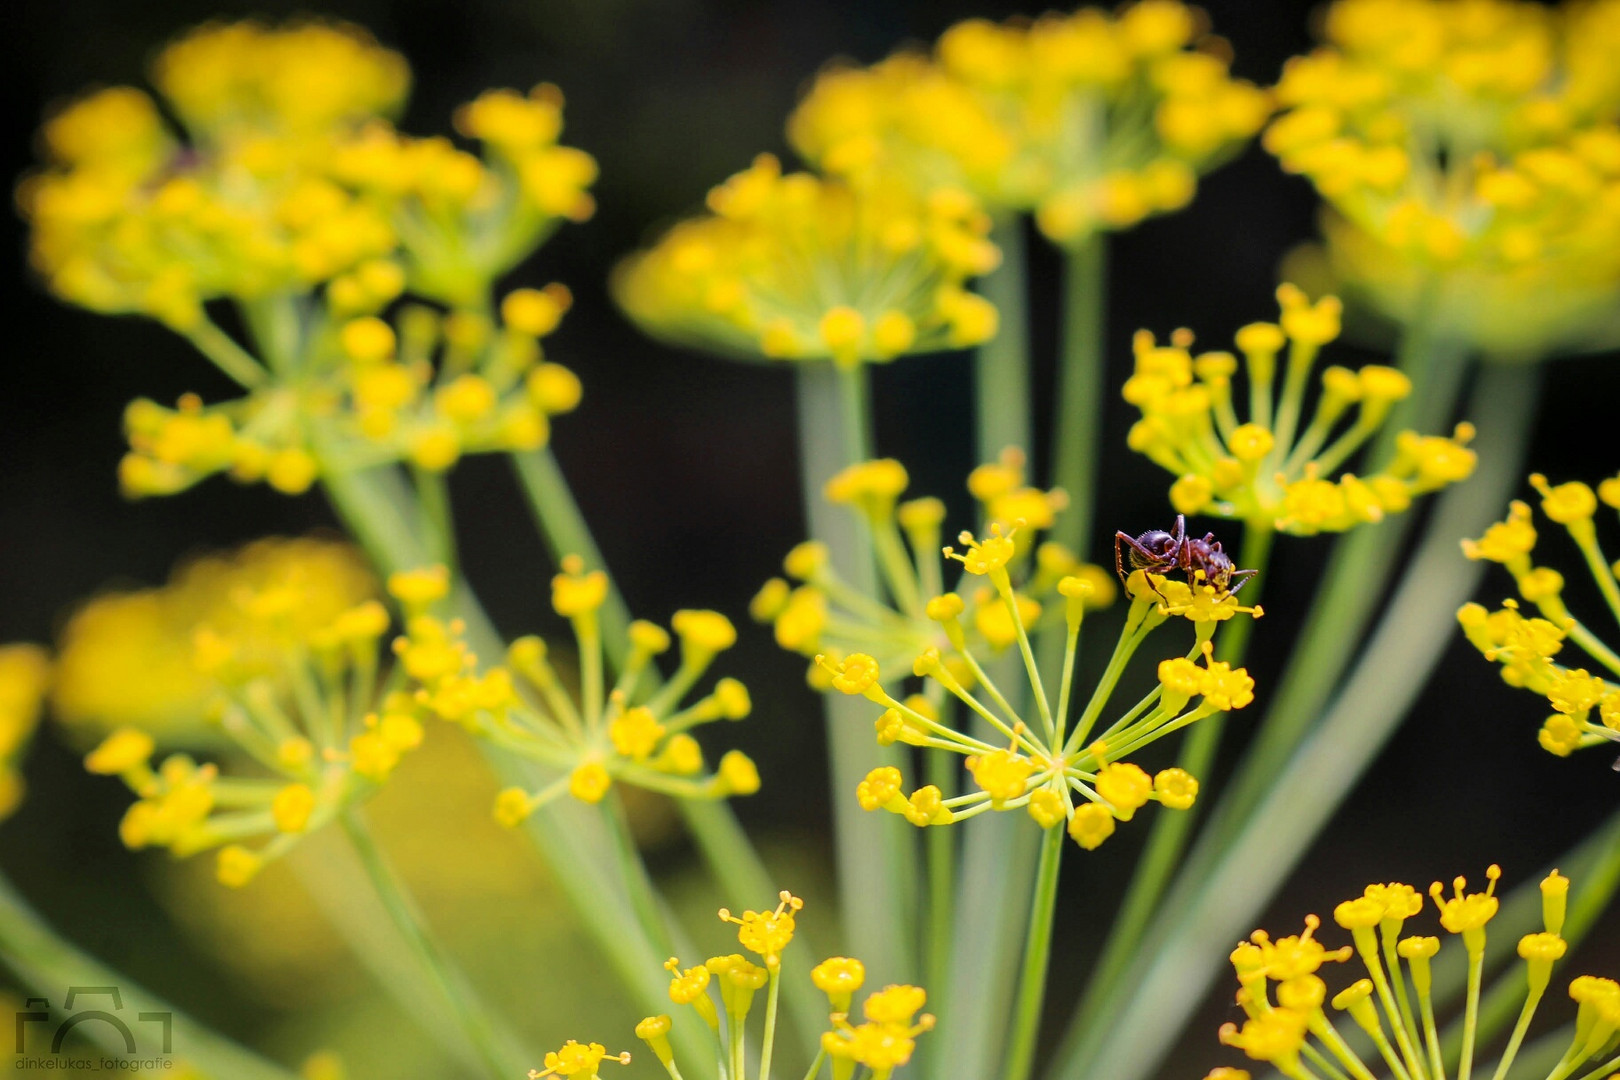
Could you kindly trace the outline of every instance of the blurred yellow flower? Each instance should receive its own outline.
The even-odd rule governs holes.
[[[967,190],[994,209],[1032,210],[1043,232],[1061,244],[1078,244],[1098,231],[1128,228],[1146,217],[1183,208],[1195,194],[1197,177],[1227,158],[1262,126],[1271,109],[1266,95],[1250,84],[1229,78],[1225,43],[1205,36],[1202,13],[1173,0],[1142,0],[1112,15],[1093,7],[998,25],[976,18],[947,29],[930,56],[905,51],[867,69],[836,67],[822,74],[789,122],[789,136],[800,153],[826,171],[853,179],[876,175],[903,175],[922,190]]]
[[[1424,320],[1449,337],[1505,357],[1537,357],[1554,348],[1591,347],[1620,335],[1613,309],[1620,292],[1620,85],[1612,59],[1620,45],[1620,4],[1612,0],[1574,0],[1557,7],[1518,0],[1337,0],[1324,19],[1326,45],[1288,63],[1275,93],[1286,111],[1272,123],[1263,140],[1286,169],[1309,177],[1328,205],[1324,224],[1330,273],[1349,299],[1404,324]]]
[[[645,331],[670,340],[745,358],[830,359],[844,365],[981,344],[997,331],[997,313],[988,302],[964,289],[967,279],[995,268],[1000,254],[987,238],[989,219],[967,194],[942,190],[922,198],[907,185],[887,178],[855,183],[803,173],[783,174],[775,157],[762,154],[750,167],[709,192],[707,214],[677,224],[648,249],[630,256],[614,271],[613,286],[616,300]]]
[[[0,822],[10,816],[20,804],[25,790],[20,763],[38,723],[42,704],[52,677],[52,665],[46,651],[38,646],[26,644],[0,645]]]
[[[491,286],[564,221],[589,217],[596,167],[587,153],[560,145],[562,94],[544,83],[526,96],[505,90],[488,91],[456,113],[456,128],[481,144],[481,155],[459,149],[445,138],[404,136],[387,120],[403,103],[410,76],[404,60],[353,25],[308,22],[274,27],[251,23],[206,25],[170,45],[153,63],[152,82],[184,127],[184,139],[168,129],[154,100],[131,86],[98,91],[58,112],[44,126],[45,166],[20,184],[18,202],[30,224],[32,261],[51,289],[68,302],[105,312],[138,312],[165,321],[249,393],[215,405],[187,393],[171,408],[141,398],[125,414],[131,450],[120,466],[120,483],[130,496],[171,494],[217,472],[299,494],[328,471],[402,461],[437,473],[466,453],[539,448],[549,438],[549,418],[578,403],[578,382],[565,369],[544,362],[538,341],[555,329],[571,298],[563,286],[513,290],[492,310]],[[248,345],[215,324],[204,304],[223,298],[240,305]],[[409,295],[436,305],[396,302]]]

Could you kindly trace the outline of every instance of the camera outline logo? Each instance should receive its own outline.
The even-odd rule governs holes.
[[[50,1054],[60,1055],[68,1033],[83,1024],[98,1022],[112,1027],[122,1041],[125,1053],[132,1056],[137,1053],[137,1038],[134,1030],[120,1014],[124,1008],[123,996],[119,987],[111,985],[68,986],[61,1010],[66,1014],[56,1026],[51,1039]],[[25,1055],[29,1027],[52,1024],[53,1016],[50,999],[43,997],[28,997],[25,1008],[15,1013],[15,1053]],[[156,1025],[160,1033],[162,1054],[172,1054],[173,1013],[167,1009],[136,1012],[134,1019],[136,1024]],[[86,998],[111,998],[112,1012],[102,1008],[75,1008],[76,1002]]]

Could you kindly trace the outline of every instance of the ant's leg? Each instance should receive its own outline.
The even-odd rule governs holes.
[[[1119,530],[1115,536],[1116,569],[1122,577],[1127,576],[1124,569],[1123,551],[1121,545],[1126,545],[1143,560],[1143,566],[1162,565],[1164,560],[1161,556],[1142,545],[1138,540]]]

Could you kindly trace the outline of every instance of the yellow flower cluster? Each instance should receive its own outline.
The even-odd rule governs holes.
[[[772,623],[779,646],[807,657],[823,656],[835,662],[856,651],[872,654],[883,667],[903,666],[928,647],[949,651],[949,643],[940,624],[929,616],[927,600],[944,590],[941,544],[945,504],[933,496],[901,501],[910,479],[900,461],[881,459],[850,466],[827,482],[823,497],[858,514],[873,533],[884,596],[870,597],[859,592],[830,565],[825,546],[812,540],[795,547],[783,561],[787,578],[771,578],[751,602],[751,613],[757,621]],[[1022,523],[1014,539],[1013,573],[1020,581],[1016,590],[1018,607],[1030,628],[1060,621],[1057,583],[1066,576],[1076,576],[1092,585],[1087,607],[1099,608],[1113,602],[1116,590],[1112,576],[1098,566],[1080,563],[1073,553],[1053,541],[1036,545],[1034,536],[1051,526],[1068,501],[1062,490],[1042,491],[1027,484],[1023,452],[1008,447],[996,462],[976,467],[966,481],[986,520]],[[961,621],[973,648],[999,654],[1017,641],[1016,630],[1002,602],[988,586],[968,591]],[[822,690],[830,685],[822,665],[810,665],[811,684]],[[956,676],[971,685],[974,677],[965,667],[954,665]]]
[[[658,337],[745,358],[830,359],[844,366],[979,344],[995,334],[998,316],[992,304],[964,289],[967,279],[995,268],[1000,254],[987,238],[990,220],[972,199],[961,192],[941,190],[924,197],[890,177],[855,183],[803,173],[783,174],[775,157],[762,154],[752,165],[709,192],[707,214],[677,224],[648,249],[627,258],[615,271],[613,286],[617,301],[644,330]]]
[[[171,409],[144,398],[130,403],[124,418],[131,449],[118,466],[121,488],[130,496],[170,495],[220,472],[243,484],[262,481],[285,494],[307,491],[324,470],[351,470],[400,461],[434,473],[450,470],[464,453],[535,450],[550,441],[550,417],[571,411],[581,399],[580,381],[568,368],[544,360],[539,338],[555,329],[571,301],[563,286],[515,289],[504,297],[497,317],[471,308],[444,313],[420,304],[401,308],[395,325],[368,311],[397,296],[402,279],[395,263],[378,262],[362,265],[351,280],[366,281],[375,304],[352,308],[312,338],[298,375],[213,406],[188,393]]]
[[[1456,878],[1450,898],[1439,881],[1429,889],[1442,929],[1461,938],[1470,964],[1466,1018],[1460,1051],[1444,1049],[1436,1023],[1431,962],[1441,949],[1440,937],[1402,934],[1406,922],[1424,910],[1423,892],[1401,883],[1369,885],[1361,896],[1337,905],[1334,922],[1351,933],[1353,944],[1328,951],[1313,936],[1320,923],[1315,916],[1307,916],[1305,933],[1274,940],[1259,930],[1230,955],[1240,986],[1236,999],[1248,1018],[1241,1028],[1230,1022],[1221,1028],[1220,1040],[1275,1068],[1291,1080],[1318,1080],[1323,1076],[1373,1076],[1373,1071],[1340,1035],[1324,1005],[1346,1014],[1369,1036],[1390,1072],[1415,1080],[1442,1080],[1450,1053],[1458,1053],[1460,1076],[1470,1075],[1476,1049],[1475,1030],[1487,925],[1499,910],[1494,888],[1502,872],[1492,865],[1485,892],[1469,893],[1464,878]],[[1555,870],[1541,884],[1544,930],[1521,937],[1517,951],[1526,966],[1526,990],[1518,1020],[1496,1074],[1507,1075],[1550,982],[1553,965],[1568,949],[1562,936],[1570,881]],[[1545,1075],[1551,1080],[1572,1076],[1583,1062],[1611,1058],[1620,1042],[1620,983],[1583,975],[1571,981],[1568,995],[1579,1004],[1573,1038],[1565,1054]],[[1317,973],[1324,963],[1347,961],[1355,954],[1368,973],[1329,999],[1325,982]],[[1584,1076],[1608,1076],[1620,1063],[1610,1059]],[[1210,1079],[1244,1074],[1216,1069]]]
[[[249,667],[258,675],[276,676],[283,651],[353,607],[375,597],[377,584],[357,552],[347,545],[324,540],[271,538],[253,542],[229,554],[204,556],[182,564],[162,587],[110,593],[91,600],[71,616],[59,638],[51,705],[56,718],[86,742],[126,725],[141,728],[164,744],[216,741],[205,719],[216,691],[213,674],[200,665],[194,637],[202,626],[233,641],[237,665]],[[296,598],[273,621],[260,618],[247,601],[260,594],[285,594]]]
[[[1204,36],[1201,13],[1175,0],[1142,0],[1113,15],[1096,8],[997,25],[981,19],[966,20],[945,31],[931,56],[904,51],[868,69],[837,67],[822,74],[789,122],[789,136],[800,153],[830,173],[857,179],[877,175],[903,175],[922,190],[967,190],[994,209],[1033,211],[1042,230],[1060,244],[1079,244],[1098,231],[1129,228],[1148,216],[1182,209],[1194,196],[1198,176],[1226,159],[1263,125],[1272,108],[1265,93],[1229,75],[1225,43]]]
[[[121,721],[84,760],[89,772],[120,777],[138,797],[119,825],[121,838],[130,848],[166,847],[179,857],[218,847],[218,876],[225,885],[242,886],[311,831],[373,794],[423,736],[420,711],[409,694],[390,692],[380,674],[381,648],[391,617],[373,593],[351,603],[331,586],[358,588],[362,572],[353,553],[330,543],[261,541],[232,558],[212,558],[193,565],[168,589],[99,601],[80,615],[66,637],[57,697],[94,724]],[[203,717],[258,768],[253,775],[229,775],[184,753],[172,753],[153,767],[158,738],[182,738]],[[156,657],[155,685],[143,688],[136,664],[144,654]],[[125,653],[116,633],[122,624],[147,637]],[[112,695],[130,693],[135,708],[121,713]],[[265,835],[270,840],[255,851],[242,842]],[[189,664],[176,655],[181,640],[191,649]],[[151,728],[137,725],[144,714],[163,719]],[[169,691],[178,696],[167,709],[161,701]]]
[[[34,264],[63,299],[97,310],[143,312],[188,331],[204,318],[201,302],[218,297],[252,300],[332,282],[366,262],[400,251],[413,291],[459,306],[532,247],[558,217],[588,217],[594,165],[585,154],[556,146],[562,101],[553,87],[540,87],[528,100],[507,90],[488,93],[457,114],[460,131],[485,143],[486,161],[459,150],[443,138],[416,139],[396,133],[385,119],[401,107],[410,81],[406,62],[353,25],[310,22],[276,27],[247,23],[205,25],[168,46],[155,61],[151,81],[185,127],[185,142],[168,130],[154,101],[138,88],[117,87],[92,94],[49,119],[44,130],[48,167],[24,181],[19,199],[32,225]]]
[[[51,662],[45,650],[30,644],[0,645],[0,821],[10,817],[21,803],[25,788],[19,764],[38,723],[42,704],[52,677]]]
[[[1325,18],[1327,45],[1289,62],[1275,93],[1286,110],[1267,130],[1263,142],[1287,170],[1308,176],[1331,208],[1325,224],[1332,270],[1352,298],[1403,321],[1435,319],[1447,334],[1502,354],[1534,356],[1553,346],[1590,344],[1594,334],[1617,331],[1611,311],[1620,288],[1620,84],[1612,60],[1620,45],[1620,2],[1595,0],[1553,6],[1519,0],[1337,0]]]
[[[564,681],[550,661],[544,640],[531,636],[517,639],[507,650],[506,664],[482,667],[463,638],[464,625],[429,614],[429,609],[448,594],[449,576],[442,566],[393,575],[388,586],[407,612],[406,633],[393,646],[419,707],[511,752],[560,771],[558,777],[536,792],[512,786],[497,795],[494,817],[509,828],[563,794],[591,804],[602,801],[616,780],[675,797],[709,799],[753,794],[761,784],[754,763],[739,750],[727,751],[712,774],[706,775],[703,752],[689,730],[718,719],[740,720],[751,712],[750,694],[738,680],[722,677],[708,694],[683,707],[679,702],[702,677],[717,654],[733,646],[736,631],[725,617],[713,611],[682,610],[670,622],[681,649],[680,663],[671,680],[658,687],[654,658],[671,647],[671,634],[655,624],[639,620],[630,624],[628,657],[614,686],[606,686],[599,610],[608,595],[608,579],[603,571],[585,572],[580,558],[569,556],[552,582],[553,609],[571,622],[578,643],[579,679]]]
[[[1393,456],[1369,475],[1331,475],[1381,429],[1394,405],[1412,392],[1409,377],[1392,368],[1369,364],[1356,371],[1335,365],[1323,369],[1315,415],[1304,422],[1304,398],[1320,348],[1340,335],[1340,304],[1331,296],[1311,304],[1299,289],[1286,284],[1277,291],[1281,312],[1279,323],[1253,323],[1238,330],[1235,344],[1244,357],[1248,387],[1248,421],[1240,422],[1232,397],[1238,361],[1228,352],[1191,353],[1192,333],[1179,329],[1161,346],[1148,331],[1137,333],[1134,372],[1124,387],[1124,398],[1143,413],[1128,435],[1129,446],[1177,476],[1169,496],[1178,513],[1217,516],[1298,535],[1343,531],[1405,511],[1415,497],[1467,478],[1474,471],[1475,453],[1466,447],[1474,429],[1461,423],[1450,438],[1403,431],[1396,437]]]
[[[1500,663],[1504,682],[1544,696],[1555,711],[1546,719],[1539,736],[1541,747],[1561,757],[1581,748],[1620,742],[1620,656],[1571,613],[1563,598],[1564,576],[1554,568],[1534,565],[1532,557],[1538,538],[1529,505],[1515,500],[1506,519],[1489,527],[1480,539],[1462,541],[1467,558],[1501,563],[1514,577],[1520,598],[1537,609],[1539,616],[1527,616],[1517,599],[1507,599],[1493,612],[1476,603],[1465,604],[1457,614],[1465,635],[1488,660]],[[1620,622],[1620,593],[1614,565],[1607,560],[1598,542],[1594,520],[1600,503],[1620,509],[1620,476],[1604,481],[1595,490],[1580,481],[1553,486],[1538,473],[1529,480],[1542,496],[1541,509],[1548,519],[1564,527],[1577,546],[1613,618]],[[1618,681],[1613,685],[1584,668],[1571,668],[1555,659],[1570,640]]]
[[[410,76],[404,61],[352,25],[311,22],[277,27],[249,23],[206,25],[169,46],[155,61],[151,80],[186,131],[184,140],[167,129],[157,103],[137,88],[115,87],[88,96],[46,121],[42,140],[49,160],[18,189],[38,272],[62,299],[101,312],[139,312],[167,322],[250,393],[213,407],[188,394],[172,409],[141,399],[125,416],[131,447],[119,473],[130,495],[168,494],[219,471],[295,494],[308,488],[322,470],[405,460],[427,470],[445,470],[464,452],[535,449],[548,438],[548,417],[571,409],[580,392],[572,374],[543,362],[537,340],[553,330],[570,301],[563,287],[515,290],[492,312],[490,287],[564,220],[589,217],[595,163],[583,152],[557,145],[563,101],[554,87],[486,93],[456,113],[457,129],[482,145],[481,157],[440,138],[399,134],[386,118],[403,103]],[[252,349],[216,326],[204,304],[222,298],[238,303]],[[433,303],[396,305],[407,294]],[[378,316],[397,305],[392,323]]]
[[[885,709],[874,724],[880,745],[896,743],[962,755],[975,790],[955,795],[931,783],[906,794],[902,771],[889,765],[872,770],[857,788],[861,807],[900,814],[917,827],[952,824],[987,811],[1025,809],[1043,830],[1066,822],[1069,834],[1082,848],[1093,850],[1151,800],[1173,809],[1188,809],[1197,797],[1198,779],[1175,767],[1152,775],[1122,758],[1207,716],[1245,707],[1253,700],[1253,682],[1246,670],[1213,660],[1211,639],[1218,624],[1240,613],[1263,614],[1210,584],[1174,581],[1135,570],[1126,583],[1133,602],[1108,667],[1084,705],[1071,709],[1080,626],[1096,590],[1088,578],[1069,573],[1055,583],[1067,634],[1055,708],[1031,646],[1029,602],[1014,592],[1008,568],[1017,557],[1017,534],[995,523],[982,539],[964,532],[965,551],[944,550],[971,576],[988,578],[1019,648],[1028,692],[1038,718],[1027,722],[977,659],[961,619],[966,607],[959,593],[943,593],[926,602],[925,612],[946,639],[947,647],[926,646],[902,670],[924,681],[927,692],[899,700],[885,688],[883,667],[872,655],[856,652],[836,661],[818,656],[836,691],[864,697]],[[1153,630],[1174,616],[1194,623],[1195,643],[1189,654],[1160,662],[1155,689],[1099,732],[1095,729],[1130,658]],[[1009,741],[1000,747],[958,730],[944,706],[953,699]]]
[[[728,1075],[745,1080],[744,1027],[758,991],[769,987],[766,1035],[757,1074],[758,1080],[769,1080],[781,955],[792,940],[803,901],[784,890],[774,910],[744,912],[740,918],[721,908],[720,919],[737,925],[740,945],[764,960],[761,966],[738,954],[709,957],[704,964],[684,969],[673,956],[665,965],[672,975],[669,992],[672,1003],[691,1006],[709,1029]],[[811,972],[812,983],[829,997],[831,1028],[821,1036],[822,1053],[809,1075],[819,1074],[821,1061],[828,1061],[833,1080],[850,1080],[858,1066],[866,1068],[868,1080],[889,1080],[895,1070],[911,1061],[917,1036],[934,1028],[934,1016],[920,1013],[927,1000],[926,991],[916,986],[892,985],[867,996],[863,1006],[865,1022],[852,1025],[849,1016],[854,995],[865,983],[865,966],[857,959],[834,956],[817,965]],[[646,1017],[635,1029],[674,1080],[682,1080],[668,1036],[672,1023],[668,1015]],[[717,1009],[710,987],[719,991],[721,1009]]]

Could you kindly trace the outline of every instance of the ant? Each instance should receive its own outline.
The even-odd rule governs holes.
[[[1127,559],[1130,571],[1139,570],[1161,574],[1178,570],[1186,572],[1189,585],[1208,584],[1221,593],[1232,594],[1256,574],[1257,570],[1239,570],[1210,532],[1201,540],[1187,538],[1184,515],[1177,514],[1173,531],[1150,530],[1134,538],[1122,531],[1117,531],[1115,539],[1116,570],[1123,582],[1128,578]]]

